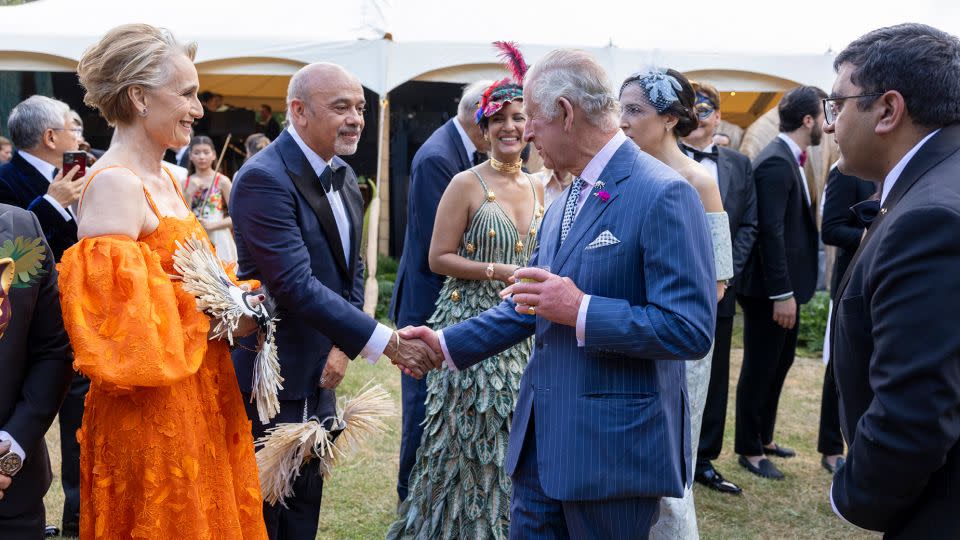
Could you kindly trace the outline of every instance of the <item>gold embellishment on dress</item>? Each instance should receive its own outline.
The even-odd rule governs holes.
[[[498,160],[496,158],[490,157],[490,163],[493,168],[498,171],[504,173],[515,173],[520,172],[522,165],[522,160],[514,163],[505,163]]]
[[[455,290],[451,293],[450,299],[451,297],[451,301],[455,303],[459,303],[461,299],[461,297],[459,291]]]
[[[490,229],[488,232],[488,237],[492,238],[496,237],[496,232],[494,229]]]
[[[543,216],[544,210],[542,206],[538,206],[536,212],[536,218],[540,218]]]
[[[524,246],[522,242],[518,240],[515,245],[515,250],[517,254],[522,253]]]
[[[473,243],[468,242],[465,247],[467,254],[472,255],[476,252],[476,248]]]
[[[536,228],[531,228],[529,234],[531,237],[535,236],[537,232]]]
[[[488,201],[493,202],[496,198],[496,197],[495,193],[491,191],[491,192],[488,193],[487,198]]]

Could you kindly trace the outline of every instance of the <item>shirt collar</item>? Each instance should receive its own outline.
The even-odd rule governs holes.
[[[334,160],[326,161],[314,151],[304,142],[296,131],[293,125],[289,125],[286,129],[304,154],[319,179],[323,172],[328,166],[332,171],[337,169],[334,166]]]
[[[56,167],[45,161],[25,151],[20,150],[19,155],[39,172],[48,182],[52,182]]]
[[[455,117],[453,120],[455,127],[459,134],[467,154],[469,160],[472,162],[477,148],[467,134],[460,122],[459,117]]]
[[[594,156],[581,173],[579,178],[591,186],[595,184],[613,156],[619,148],[627,139],[624,133],[619,129],[598,153]]]
[[[909,162],[925,143],[933,136],[940,131],[940,128],[930,133],[916,144],[911,150],[906,153],[884,179],[880,201],[882,207],[889,193],[899,178]]]
[[[786,142],[797,162],[799,165],[800,157],[803,151],[796,142],[791,139],[787,134],[783,133],[779,133],[777,137]]]

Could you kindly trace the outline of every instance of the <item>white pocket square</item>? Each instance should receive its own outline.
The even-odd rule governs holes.
[[[620,243],[620,240],[615,237],[609,230],[605,230],[596,238],[586,246],[585,250],[590,250]]]

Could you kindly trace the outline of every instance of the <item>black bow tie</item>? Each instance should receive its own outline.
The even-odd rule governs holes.
[[[330,166],[327,166],[320,176],[320,181],[325,192],[339,191],[344,184],[346,167],[342,166],[335,170],[332,170]]]
[[[475,166],[480,164],[487,160],[488,158],[487,154],[477,151],[476,150],[473,154],[472,164]]]
[[[880,212],[881,205],[879,200],[867,200],[856,204],[849,209],[857,219],[868,230],[871,224]]]
[[[714,145],[712,150],[708,152],[702,151],[684,144],[681,144],[681,149],[689,154],[694,159],[698,162],[702,162],[703,158],[708,158],[716,162],[718,161],[718,150],[716,145]]]

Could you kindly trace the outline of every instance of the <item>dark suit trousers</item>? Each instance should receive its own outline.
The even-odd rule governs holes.
[[[794,360],[799,326],[799,314],[794,329],[786,330],[772,320],[773,301],[762,298],[739,296],[744,316],[744,349],[743,362],[736,392],[736,417],[735,450],[737,454],[749,456],[763,455],[762,446],[773,442],[778,403],[786,375]]]
[[[62,527],[71,530],[77,531],[79,526],[80,502],[80,449],[76,434],[81,426],[84,409],[85,397],[89,388],[89,379],[75,372],[69,388],[60,409],[58,417],[59,424],[62,467],[62,486],[64,494],[64,503],[62,517]]]
[[[45,524],[45,510],[42,498],[38,498],[35,505],[28,511],[16,516],[0,516],[0,540],[41,540],[44,538]]]
[[[319,472],[319,460],[313,460],[301,468],[300,474],[294,482],[294,495],[285,500],[286,508],[280,502],[273,506],[264,501],[263,511],[267,532],[270,540],[295,540],[316,538],[320,514],[323,486],[323,479]],[[260,423],[255,402],[251,403],[250,394],[242,393],[247,414],[253,424],[253,435],[255,440],[263,436],[266,430],[280,423],[301,423],[304,419],[305,400],[288,400],[280,401],[280,411],[270,424],[264,425]],[[336,395],[335,391],[317,388],[316,392],[308,398],[306,406],[308,417],[314,415],[322,419],[335,414]]]
[[[710,462],[717,459],[721,453],[722,447],[728,401],[730,352],[734,317],[718,317],[715,329],[715,337],[710,379],[703,415],[697,457],[697,468],[702,469]]]
[[[524,439],[517,467],[512,477],[513,487],[511,507],[510,540],[609,539],[648,539],[650,529],[659,516],[659,498],[633,498],[593,501],[561,501],[551,498],[544,493],[540,482],[537,461],[536,438],[534,430],[534,418],[531,411],[531,418]]]
[[[402,433],[400,451],[397,490],[400,502],[407,498],[409,477],[416,461],[416,454],[422,439],[425,415],[425,401],[427,394],[427,377],[419,380],[405,374],[401,374],[402,408]]]
[[[844,446],[840,423],[840,417],[838,399],[838,394],[833,371],[832,359],[827,365],[823,385],[818,440],[818,452],[825,455],[838,455],[843,453]]]

